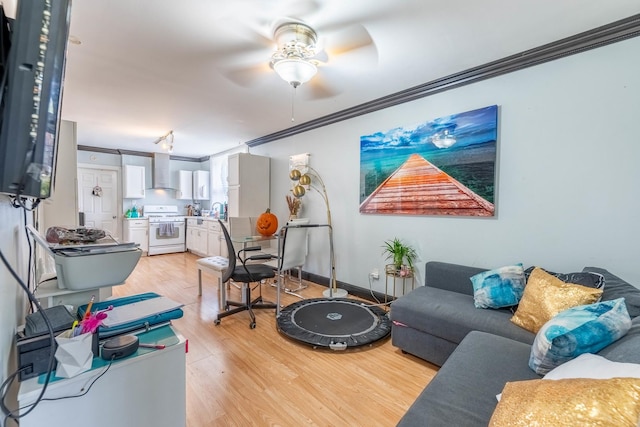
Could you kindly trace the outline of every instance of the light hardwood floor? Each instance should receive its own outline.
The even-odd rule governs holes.
[[[317,350],[289,339],[277,332],[274,310],[256,310],[257,328],[250,330],[248,313],[244,312],[223,319],[218,327],[213,322],[218,311],[217,289],[210,274],[203,273],[203,296],[197,296],[197,256],[187,253],[142,257],[126,284],[112,288],[115,297],[155,291],[184,304],[184,316],[173,324],[188,340],[186,375],[187,379],[187,427],[229,426],[394,426],[426,385],[436,373],[436,367],[420,359],[404,354],[392,345],[389,339],[370,347],[350,349],[345,351]],[[301,294],[307,298],[320,297],[324,287],[312,283]],[[264,299],[275,301],[275,288],[263,284]],[[282,304],[287,305],[300,299],[282,294]],[[232,287],[231,297],[239,300],[239,292]]]

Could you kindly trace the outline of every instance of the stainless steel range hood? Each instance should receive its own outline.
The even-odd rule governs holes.
[[[153,159],[153,189],[171,189],[172,187],[171,183],[170,164],[170,155],[162,153],[155,153]]]

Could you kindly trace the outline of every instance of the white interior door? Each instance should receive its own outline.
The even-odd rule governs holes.
[[[85,168],[78,168],[78,207],[79,211],[84,213],[86,227],[93,228],[102,229],[109,232],[115,238],[119,240],[121,236],[120,223],[118,216],[118,172],[114,170],[109,170]]]

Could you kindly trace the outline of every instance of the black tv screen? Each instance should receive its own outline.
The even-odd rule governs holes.
[[[3,22],[3,26],[10,29],[10,46],[3,75],[2,98],[0,105],[0,192],[17,196],[43,199],[50,196],[54,184],[60,114],[70,14],[70,0],[19,0],[15,20]]]

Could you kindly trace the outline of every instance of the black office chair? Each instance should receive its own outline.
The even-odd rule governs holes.
[[[265,279],[274,278],[276,274],[272,268],[263,264],[247,264],[248,261],[271,259],[272,255],[264,254],[246,257],[247,252],[261,250],[259,246],[245,248],[238,251],[237,258],[242,262],[242,266],[237,266],[233,243],[227,230],[223,223],[219,221],[220,225],[225,237],[228,253],[228,268],[223,271],[221,286],[226,286],[226,282],[231,279],[235,282],[242,283],[242,288],[243,302],[226,300],[225,311],[218,314],[214,324],[219,325],[222,318],[235,314],[242,311],[248,311],[251,319],[249,326],[252,330],[256,327],[255,316],[252,309],[276,309],[276,304],[263,301],[260,282]],[[258,283],[256,287],[260,288],[260,294],[256,299],[251,300],[251,288],[250,283]],[[233,306],[237,308],[229,309],[229,306]]]

